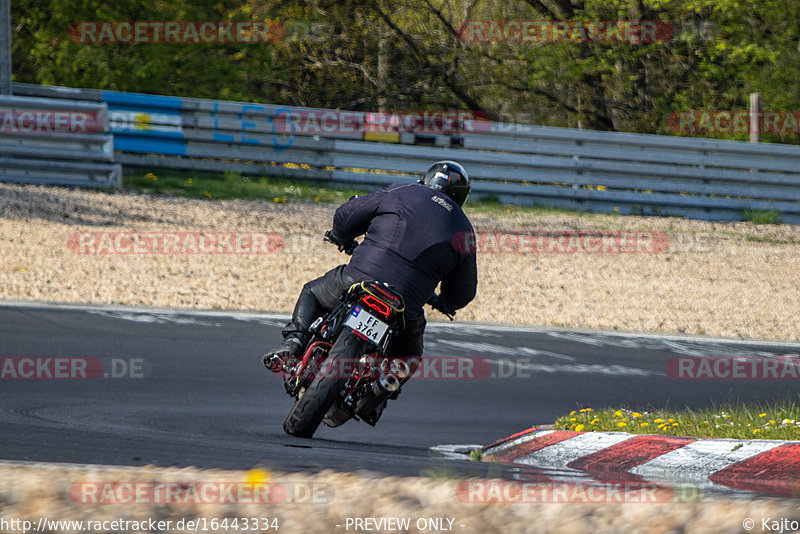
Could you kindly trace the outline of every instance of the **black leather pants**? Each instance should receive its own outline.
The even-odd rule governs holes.
[[[304,344],[307,340],[307,331],[313,321],[333,308],[345,290],[358,281],[345,272],[345,264],[336,267],[317,279],[310,281],[304,285],[294,309],[291,320],[282,331],[283,337],[294,336],[300,339]],[[406,327],[399,332],[388,351],[390,356],[402,357],[421,356],[423,349],[423,335],[426,323],[424,315],[412,316],[405,316]]]

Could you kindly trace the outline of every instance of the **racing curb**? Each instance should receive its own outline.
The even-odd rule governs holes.
[[[800,441],[709,439],[686,436],[644,435],[619,432],[582,432],[559,430],[540,430],[534,427],[497,441],[480,449],[484,460],[549,468],[572,469],[590,473],[624,473],[637,480],[654,479],[698,484],[710,487],[717,486],[783,496],[800,496]]]

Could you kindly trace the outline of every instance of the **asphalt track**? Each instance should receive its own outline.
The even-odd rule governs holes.
[[[765,401],[798,395],[800,380],[674,380],[665,373],[668,360],[680,356],[798,356],[800,345],[679,337],[485,326],[461,323],[430,323],[425,340],[426,356],[479,358],[488,372],[443,379],[431,376],[410,381],[374,428],[355,421],[336,429],[322,427],[312,441],[285,436],[280,425],[292,405],[279,379],[264,370],[259,356],[278,341],[284,317],[272,315],[183,312],[127,308],[32,305],[0,302],[0,358],[47,357],[96,358],[103,362],[103,375],[95,379],[14,379],[5,372],[0,382],[0,459],[105,464],[249,468],[258,465],[282,471],[367,470],[402,476],[445,472],[476,476],[519,476],[522,469],[448,459],[430,449],[442,444],[487,444],[535,424],[547,423],[577,407],[627,406],[640,411],[652,406],[699,407],[730,400]]]

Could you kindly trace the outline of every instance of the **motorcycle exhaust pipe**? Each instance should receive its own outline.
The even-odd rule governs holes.
[[[390,373],[396,376],[401,381],[407,378],[410,374],[410,368],[407,362],[403,360],[399,359],[392,359],[390,366]]]
[[[377,381],[373,387],[373,394],[379,395],[385,392],[389,394],[394,393],[400,386],[400,382],[397,376],[393,374],[389,374],[384,376],[383,376]]]
[[[356,414],[364,418],[369,415],[400,388],[400,381],[395,374],[386,374],[373,383],[372,390],[372,394],[366,396],[359,400],[356,410]]]

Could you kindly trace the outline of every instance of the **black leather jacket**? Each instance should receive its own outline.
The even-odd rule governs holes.
[[[441,280],[440,293],[446,304],[455,310],[464,307],[475,297],[477,285],[477,268],[474,248],[459,247],[457,243],[464,242],[464,235],[472,235],[473,227],[462,209],[446,195],[419,184],[403,184],[397,183],[362,197],[354,198],[338,208],[334,216],[333,236],[341,242],[347,242],[365,233],[365,239],[355,250],[346,272],[358,280],[375,279],[389,283],[405,298],[407,314],[411,317],[422,314],[422,306],[431,296]]]

